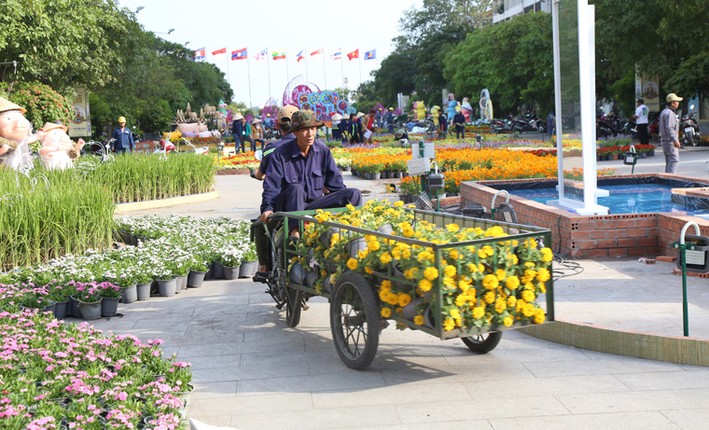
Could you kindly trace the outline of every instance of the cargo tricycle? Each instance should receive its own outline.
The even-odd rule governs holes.
[[[550,230],[537,227],[445,213],[424,211],[406,207],[400,202],[370,200],[364,206],[312,211],[277,213],[272,217],[280,222],[270,233],[272,248],[272,270],[267,278],[268,292],[275,299],[279,309],[285,307],[287,325],[294,328],[299,324],[303,307],[309,297],[322,296],[330,302],[330,324],[336,351],[346,366],[360,370],[367,368],[375,357],[381,331],[392,320],[399,329],[420,330],[442,339],[460,338],[471,351],[484,354],[495,348],[501,339],[502,331],[554,320]],[[283,233],[283,224],[298,227],[299,237],[290,237]]]

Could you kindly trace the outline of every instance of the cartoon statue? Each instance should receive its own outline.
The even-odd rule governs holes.
[[[426,116],[426,109],[425,105],[423,101],[418,101],[415,108],[416,110],[416,116],[417,120],[424,120]]]
[[[431,109],[431,114],[434,125],[437,129],[439,126],[440,107],[438,105],[434,105]]]
[[[473,113],[473,109],[469,101],[468,97],[464,97],[463,100],[462,105],[462,109],[466,122],[467,123],[471,122],[471,120]]]
[[[5,99],[0,97],[0,164],[16,170],[24,170],[29,171],[32,167],[32,160],[30,155],[29,144],[37,140],[38,136],[32,134],[32,124],[24,117],[25,109]]]
[[[45,167],[50,170],[62,170],[74,167],[73,161],[79,156],[81,150],[85,143],[83,139],[79,139],[77,143],[73,142],[69,137],[67,133],[67,127],[63,125],[54,123],[45,123],[40,130],[40,139],[42,146],[39,152],[40,156]]]

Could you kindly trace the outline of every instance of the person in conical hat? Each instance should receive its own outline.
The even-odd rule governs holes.
[[[77,143],[73,142],[69,137],[67,133],[67,127],[61,124],[47,122],[40,130],[40,139],[42,143],[42,147],[39,152],[41,158],[45,167],[51,170],[62,170],[74,167],[73,160],[78,158],[80,152],[85,143],[83,139],[79,139]]]

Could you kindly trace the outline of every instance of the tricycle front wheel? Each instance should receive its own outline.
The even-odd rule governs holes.
[[[371,286],[360,274],[353,272],[346,272],[340,276],[334,288],[330,308],[331,329],[336,350],[341,359],[347,367],[358,370],[366,369],[374,359],[378,346],[380,326],[379,306]]]
[[[463,342],[471,351],[482,354],[492,351],[499,343],[502,336],[502,332],[498,331],[477,335],[473,336],[463,337],[461,339]]]

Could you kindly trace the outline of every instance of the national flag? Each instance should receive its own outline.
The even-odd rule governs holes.
[[[347,56],[350,61],[356,58],[359,58],[359,49],[357,49],[347,54]]]
[[[285,59],[286,57],[286,52],[284,51],[273,51],[272,54],[272,59],[274,60]]]
[[[206,48],[202,47],[204,48],[200,48],[194,51],[194,57],[195,61],[201,61],[205,59],[206,53]]]
[[[260,51],[254,56],[255,60],[260,61],[258,60],[266,59],[268,52],[268,50],[269,49],[265,48]]]
[[[238,60],[247,59],[247,48],[243,48],[238,50],[232,51],[231,55],[231,59],[234,60]]]
[[[332,60],[340,60],[341,58],[342,53],[340,48],[338,48],[332,55],[331,53]]]
[[[321,48],[311,52],[310,55],[310,56],[321,55],[323,53]]]
[[[301,62],[300,61],[305,59],[305,56],[303,54],[304,50],[302,48],[301,50],[297,55],[297,62]]]
[[[376,49],[372,49],[374,50],[366,51],[364,55],[364,60],[371,60],[376,59]]]
[[[224,48],[219,49],[214,51],[212,51],[212,55],[225,54],[226,54],[227,50],[225,46]]]

